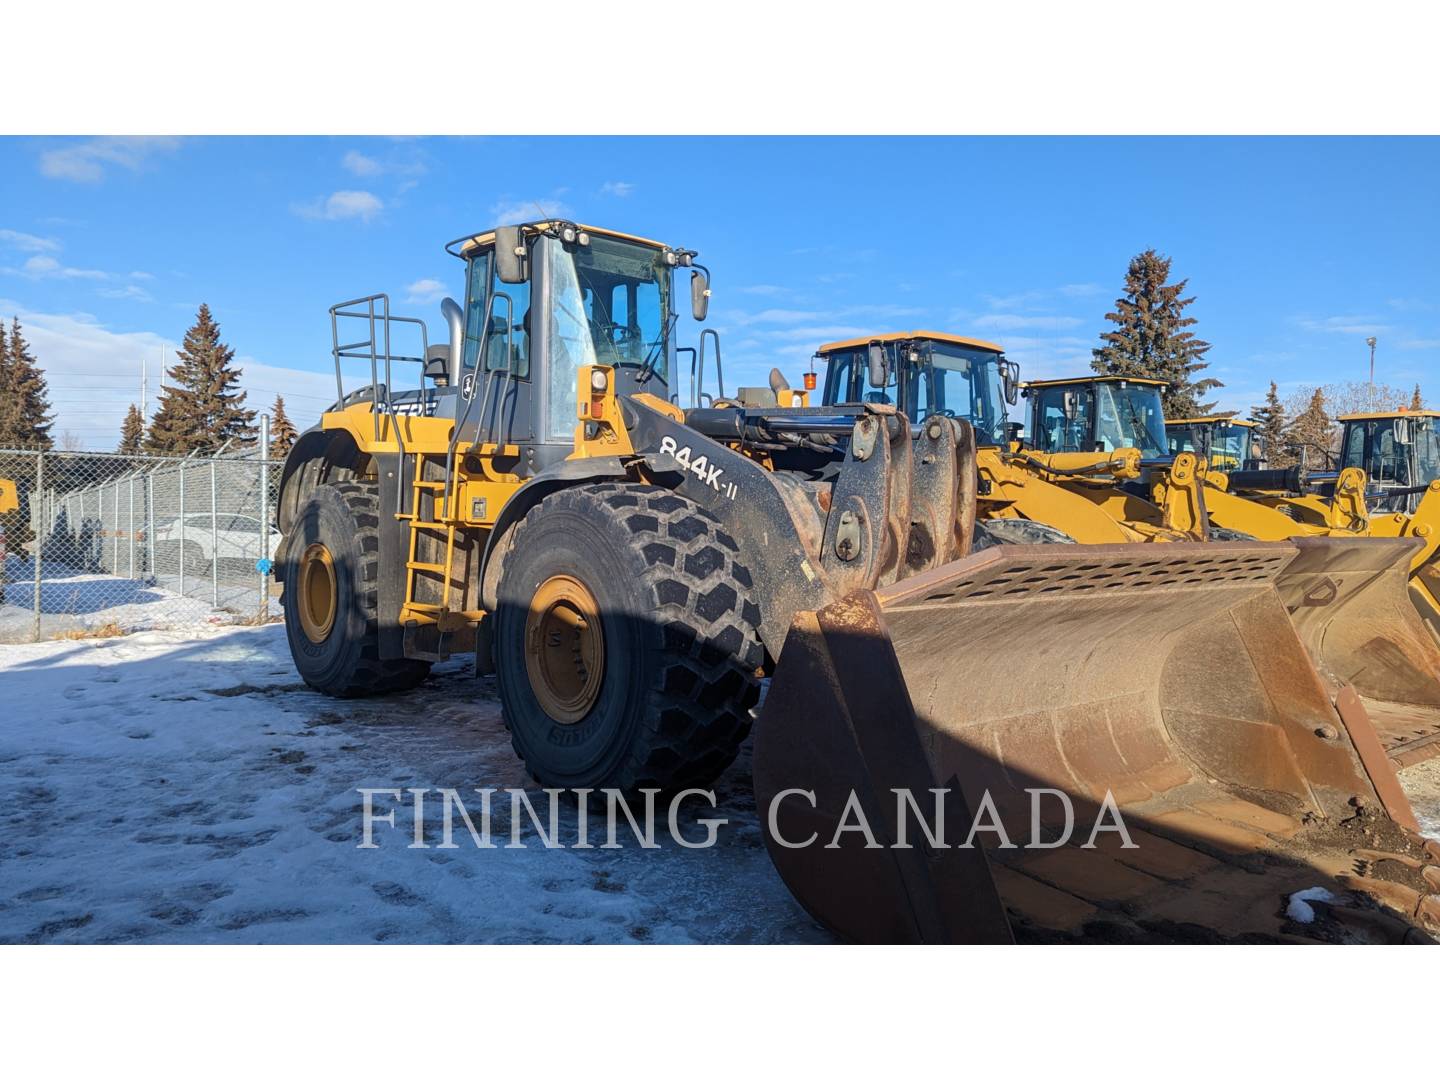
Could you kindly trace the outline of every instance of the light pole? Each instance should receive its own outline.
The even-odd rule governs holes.
[[[1369,381],[1372,386],[1374,382],[1375,350],[1377,342],[1377,337],[1371,336],[1366,339],[1366,343],[1370,349],[1370,372]]]

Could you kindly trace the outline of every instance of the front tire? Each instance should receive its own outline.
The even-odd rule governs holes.
[[[317,487],[298,511],[287,548],[282,599],[288,643],[298,671],[308,686],[333,697],[358,697],[411,688],[423,681],[431,669],[428,662],[411,659],[380,659],[378,646],[379,500],[373,484],[349,482]]]
[[[732,762],[749,729],[764,653],[758,637],[759,609],[747,598],[752,579],[738,557],[738,547],[714,517],[687,498],[658,487],[616,484],[563,490],[541,501],[517,526],[501,569],[495,625],[495,651],[500,695],[515,750],[538,781],[549,787],[675,790],[710,783]]]

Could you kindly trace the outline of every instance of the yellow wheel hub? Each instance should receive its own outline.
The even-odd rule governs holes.
[[[530,685],[543,711],[560,724],[575,724],[586,716],[599,694],[604,672],[604,642],[597,602],[591,592],[581,581],[567,575],[555,575],[541,584],[531,601],[525,624],[525,662]]]
[[[308,545],[300,558],[297,576],[298,612],[302,630],[311,643],[320,644],[327,639],[334,623],[337,611],[338,591],[333,561],[328,548],[319,542]]]

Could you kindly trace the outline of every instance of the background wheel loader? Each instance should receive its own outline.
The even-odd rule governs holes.
[[[773,676],[752,761],[757,795],[774,820],[765,840],[787,885],[818,918],[852,941],[1001,941],[1046,938],[1244,939],[1360,935],[1396,941],[1419,938],[1434,905],[1424,872],[1432,862],[1360,697],[1311,663],[1275,584],[1307,552],[1298,545],[997,546],[971,555],[977,499],[977,427],[959,416],[931,415],[916,429],[894,405],[678,407],[673,277],[689,268],[692,315],[706,315],[709,274],[686,249],[556,220],[469,234],[448,245],[465,269],[465,303],[445,302],[449,344],[429,346],[424,326],[393,318],[382,294],[332,308],[338,401],[286,458],[281,497],[283,603],[292,656],[308,684],[336,696],[403,689],[421,680],[434,659],[464,649],[493,671],[516,750],[539,781],[552,787],[679,787],[704,783],[728,764],[746,733],[762,676]],[[1136,829],[1139,848],[1060,842],[1044,852],[930,839],[900,843],[890,789],[953,792],[946,815],[991,803],[1007,819],[1031,777],[1074,798],[1079,813],[1108,800]],[[1317,884],[1334,888],[1334,914],[1306,928],[1283,916],[1288,893]],[[877,844],[844,827],[851,800],[869,809]],[[358,356],[370,378],[347,395],[338,368]],[[425,373],[415,390],[397,390],[392,377],[407,358]],[[408,357],[392,349],[402,331],[419,339]],[[1229,657],[1219,686],[1209,657]],[[1003,396],[1011,371],[984,391]]]
[[[1407,575],[1427,556],[1424,547],[1376,546],[1357,540],[1350,516],[1359,513],[1364,530],[1364,476],[1357,467],[1341,472],[1320,524],[1300,522],[1276,506],[1259,504],[1226,490],[1229,480],[1272,482],[1262,468],[1209,473],[1213,450],[1203,438],[1199,449],[1170,455],[1158,381],[1103,376],[1024,383],[1030,407],[1027,444],[1012,442],[1000,387],[1017,376],[997,344],[915,331],[822,345],[816,356],[825,366],[824,402],[891,400],[916,424],[936,415],[959,415],[973,424],[977,435],[977,518],[982,542],[1094,543],[1250,539],[1307,539],[1305,557],[1289,565],[1276,584],[1316,663],[1339,685],[1352,685],[1366,697],[1388,755],[1398,768],[1440,755],[1440,654],[1435,637],[1403,608]],[[1256,466],[1255,458],[1238,447],[1237,463]]]

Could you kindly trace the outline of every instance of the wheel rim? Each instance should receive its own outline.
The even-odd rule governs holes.
[[[311,643],[320,644],[326,640],[334,623],[337,609],[338,593],[333,562],[328,548],[320,543],[311,543],[301,555],[298,577],[298,612],[302,630]]]
[[[555,575],[540,585],[530,603],[525,625],[525,659],[530,685],[542,709],[557,723],[576,724],[588,714],[598,695],[604,677],[604,641],[598,606],[593,594],[583,583],[567,575]]]

